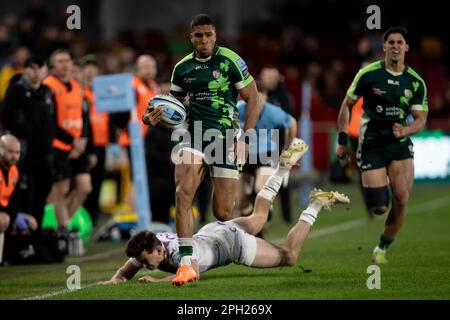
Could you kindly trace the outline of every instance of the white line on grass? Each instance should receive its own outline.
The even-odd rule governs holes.
[[[323,228],[310,232],[308,238],[315,238],[337,233],[355,228],[365,224],[369,222],[368,218],[360,218],[328,227]],[[450,204],[450,198],[441,198],[410,206],[408,209],[408,214],[423,213],[428,213],[435,209],[440,208],[446,205]],[[78,290],[73,290],[66,289],[58,291],[52,292],[43,295],[35,296],[23,299],[24,300],[40,300],[45,299],[59,295],[61,295]],[[79,258],[80,260],[89,261],[96,260],[104,258],[114,252],[118,251],[118,249],[114,249],[109,252],[104,253],[106,254],[100,254],[84,257],[86,259]],[[79,290],[91,287],[95,286],[98,284],[95,282],[82,287]],[[282,242],[284,238],[282,239],[278,239],[274,242]],[[382,219],[381,215],[380,217],[375,217],[378,219]]]
[[[311,231],[307,238],[310,238],[320,237],[324,236],[337,233],[358,227],[367,223],[368,219],[366,218],[359,218],[361,219],[352,220],[348,222],[342,223],[328,227],[323,228],[316,230]]]
[[[61,295],[72,292],[76,291],[97,285],[97,283],[92,283],[77,289],[73,289],[71,290],[66,288],[66,289],[58,291],[52,292],[45,294],[37,296],[26,298],[22,299],[25,300],[40,300],[49,298],[54,296]]]
[[[450,197],[445,197],[418,204],[414,205],[407,209],[408,214],[412,214],[422,212],[428,213],[432,211],[431,210],[443,207],[444,206],[450,204]]]

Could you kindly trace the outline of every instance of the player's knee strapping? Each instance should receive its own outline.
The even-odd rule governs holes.
[[[363,193],[366,203],[369,208],[373,208],[388,207],[390,202],[390,192],[388,186],[372,188],[363,187]],[[385,212],[380,212],[374,211],[374,213],[379,214],[381,214]]]

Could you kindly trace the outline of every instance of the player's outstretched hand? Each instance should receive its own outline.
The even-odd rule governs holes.
[[[155,126],[156,124],[160,122],[163,116],[163,111],[161,107],[157,106],[153,108],[148,107],[144,113],[142,117],[142,122],[147,125]]]
[[[126,278],[112,278],[112,279],[104,281],[100,281],[96,284],[103,285],[110,285],[122,283],[127,281]]]
[[[149,276],[144,276],[140,278],[139,277],[139,282],[144,283],[158,282],[159,280],[159,279]]]

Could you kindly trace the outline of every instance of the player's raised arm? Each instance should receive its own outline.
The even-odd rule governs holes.
[[[124,282],[133,278],[135,274],[139,271],[141,267],[136,265],[132,263],[132,262],[130,258],[122,267],[118,269],[116,273],[114,274],[110,280],[102,281],[98,282],[98,284],[105,285],[116,284]]]

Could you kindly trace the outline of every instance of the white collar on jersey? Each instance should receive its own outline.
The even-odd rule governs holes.
[[[404,71],[399,72],[395,72],[387,68],[385,68],[386,71],[394,76],[398,76],[404,73],[402,72]]]
[[[210,56],[206,58],[199,58],[195,56],[195,50],[193,53],[194,58],[198,61],[204,63],[202,62],[206,62],[209,61],[212,57],[214,54],[215,56],[219,49],[219,46],[216,44],[214,47]]]
[[[403,74],[403,72],[407,69],[407,65],[405,64],[404,63],[404,67],[402,71],[398,72],[393,71],[389,69],[388,68],[386,64],[385,60],[382,60],[382,65],[385,70],[389,73],[394,76],[398,76],[402,74]]]
[[[208,57],[203,59],[201,58],[195,57],[196,60],[200,62],[205,62],[209,61],[212,57],[212,55]]]

